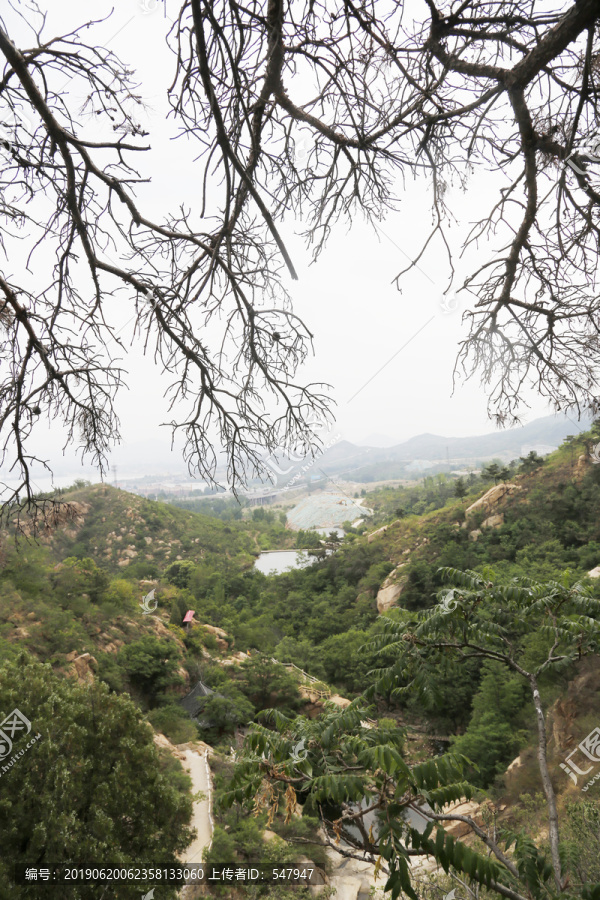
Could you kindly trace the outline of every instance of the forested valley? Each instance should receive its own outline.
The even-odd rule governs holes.
[[[190,841],[192,790],[174,749],[200,741],[211,748],[215,826],[208,861],[247,863],[307,860],[331,877],[327,845],[366,850],[380,866],[380,889],[390,875],[388,843],[395,838],[439,863],[441,870],[401,870],[402,891],[432,898],[453,886],[452,873],[487,897],[506,890],[533,897],[552,889],[552,845],[543,772],[551,779],[560,828],[560,858],[569,881],[561,895],[590,896],[599,878],[600,823],[595,785],[584,784],[595,772],[595,742],[572,770],[564,763],[600,720],[598,637],[600,609],[600,469],[588,451],[600,435],[596,425],[544,459],[531,456],[504,470],[491,464],[470,480],[428,477],[414,487],[380,488],[367,494],[375,516],[340,539],[334,552],[315,549],[313,564],[268,577],[252,567],[261,548],[317,545],[320,537],[286,530],[284,514],[264,508],[209,516],[128,494],[107,485],[78,483],[63,494],[71,512],[49,532],[33,538],[6,527],[2,533],[0,711],[21,710],[42,738],[1,775],[2,897],[51,896],[52,887],[14,885],[13,864],[53,863],[86,857],[130,865],[143,858],[171,864]],[[406,808],[431,810],[433,832],[407,833]],[[364,835],[347,818],[366,797],[378,813]],[[252,896],[292,897],[306,888],[279,886],[243,887]],[[192,717],[181,701],[199,682],[209,689]],[[539,767],[538,699],[546,724],[545,771]],[[94,888],[65,888],[65,896],[95,897]],[[506,864],[502,872],[486,848],[491,839]],[[152,589],[156,607],[150,615],[140,602]],[[202,890],[237,897],[233,888],[212,886]],[[137,887],[121,886],[116,897],[138,896]],[[385,609],[377,601],[395,586],[393,602]],[[468,819],[457,832],[451,809]],[[533,700],[529,673],[534,673],[538,700]],[[162,886],[161,896],[176,896],[174,887]]]

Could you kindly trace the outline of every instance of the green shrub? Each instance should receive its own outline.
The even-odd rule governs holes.
[[[156,730],[162,733],[175,744],[180,744],[197,739],[198,735],[197,728],[183,708],[177,704],[170,704],[151,711],[148,715],[148,719]]]
[[[119,662],[124,668],[131,682],[143,691],[151,705],[155,705],[165,698],[165,692],[174,685],[182,683],[182,679],[177,673],[179,662],[179,651],[175,643],[159,639],[153,635],[148,635],[127,645],[119,652]]]
[[[107,684],[111,691],[116,692],[122,692],[125,687],[125,672],[122,666],[118,662],[114,654],[106,653],[96,652],[95,657],[98,664],[97,675],[99,679]]]

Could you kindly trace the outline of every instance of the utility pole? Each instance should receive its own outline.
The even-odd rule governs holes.
[[[118,466],[114,465],[111,467],[112,469],[114,481],[114,487],[117,488],[117,467]]]

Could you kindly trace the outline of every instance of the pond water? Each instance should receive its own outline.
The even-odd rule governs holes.
[[[265,574],[279,574],[290,568],[301,568],[314,562],[314,557],[308,557],[308,550],[287,550],[283,551],[262,552],[255,562],[255,568]]]

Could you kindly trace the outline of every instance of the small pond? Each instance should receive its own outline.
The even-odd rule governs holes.
[[[255,568],[265,574],[279,574],[291,568],[299,568],[310,564],[315,561],[314,557],[310,557],[307,550],[285,550],[283,551],[274,551],[264,552],[260,554],[255,563]]]

